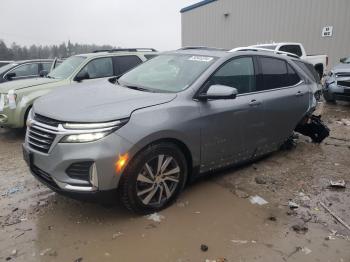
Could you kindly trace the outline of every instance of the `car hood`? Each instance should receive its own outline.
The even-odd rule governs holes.
[[[171,93],[154,93],[135,90],[112,84],[106,81],[92,83],[71,85],[68,87],[61,87],[47,95],[40,98],[35,102],[33,107],[35,113],[60,121],[75,122],[99,122],[110,121],[129,117],[133,111],[139,109],[169,102],[175,98],[177,94]]]
[[[20,80],[10,81],[3,83],[0,84],[0,93],[8,93],[8,91],[13,90],[18,90],[27,88],[41,85],[49,83],[52,83],[60,81],[59,79],[41,78],[42,77],[38,78],[26,79]]]
[[[340,63],[333,67],[332,71],[335,73],[342,72],[350,72],[350,64],[342,63]]]

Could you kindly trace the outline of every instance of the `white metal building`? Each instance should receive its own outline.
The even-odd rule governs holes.
[[[218,47],[230,49],[236,47],[263,43],[280,42],[302,42],[308,54],[328,54],[331,65],[337,64],[340,58],[350,56],[350,0],[206,0],[181,9],[182,23],[182,46],[205,46]]]

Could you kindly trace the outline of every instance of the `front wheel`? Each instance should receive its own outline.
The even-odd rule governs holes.
[[[148,147],[135,156],[128,165],[125,171],[122,175],[120,185],[120,193],[123,204],[130,210],[137,213],[145,214],[158,211],[168,206],[175,201],[181,192],[186,182],[188,169],[184,155],[178,147],[171,143],[160,143]]]

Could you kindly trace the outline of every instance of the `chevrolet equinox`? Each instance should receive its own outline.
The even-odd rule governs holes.
[[[170,205],[179,195],[187,181],[210,171],[256,159],[280,148],[298,126],[311,116],[316,104],[312,91],[310,79],[295,62],[300,59],[263,51],[242,51],[230,52],[207,48],[184,48],[176,51],[166,52],[138,66],[113,81],[95,82],[79,84],[71,88],[60,88],[36,101],[28,117],[26,138],[23,147],[24,158],[34,176],[56,192],[69,194],[95,194],[112,190],[118,192],[120,198],[127,208],[138,213],[154,212]]]

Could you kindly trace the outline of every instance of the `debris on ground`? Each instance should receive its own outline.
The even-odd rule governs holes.
[[[346,228],[350,231],[350,226],[347,224],[338,216],[327,207],[323,202],[319,202],[322,207],[329,213],[340,223]]]
[[[341,123],[345,125],[346,126],[350,126],[350,120],[348,119],[341,119]]]
[[[249,196],[249,194],[244,191],[239,189],[235,189],[234,192],[235,195],[240,198],[248,198]]]
[[[287,258],[289,258],[295,254],[299,252],[303,252],[306,255],[308,255],[313,251],[307,247],[302,247],[298,246],[298,248],[297,246],[293,252],[289,254]]]
[[[276,222],[274,221],[277,221],[277,218],[274,216],[270,216],[268,219],[268,220]]]
[[[300,234],[304,234],[308,232],[308,227],[304,224],[296,224],[292,226],[292,228],[296,233]]]
[[[295,130],[295,131],[300,133],[311,138],[314,143],[321,143],[325,138],[329,136],[330,132],[330,129],[325,125],[321,119],[321,116],[317,116],[313,115],[306,121],[308,122],[301,124],[299,124]]]
[[[205,262],[225,262],[229,261],[225,258],[218,258],[213,260],[209,259],[206,259]]]
[[[264,205],[269,203],[264,199],[261,197],[257,195],[255,196],[251,196],[249,199],[252,204]]]
[[[82,262],[83,261],[83,257],[80,257],[76,259],[75,258],[74,262]]]
[[[165,220],[165,217],[161,215],[158,214],[158,213],[154,213],[148,216],[147,217],[148,220],[151,220],[155,222],[160,223],[164,218]]]
[[[115,239],[123,235],[125,235],[121,232],[116,232],[118,233],[115,233],[112,235],[112,239]]]
[[[181,202],[182,201],[178,202],[177,201],[177,206],[182,208],[188,206],[189,205],[189,201]]]
[[[46,248],[48,249],[45,249],[40,252],[40,256],[47,256],[45,255],[52,256],[57,256],[57,252],[51,248]]]
[[[304,253],[306,254],[304,255],[307,255],[311,253],[313,251],[307,247],[304,247],[300,250]]]
[[[2,196],[8,196],[14,194],[23,190],[23,186],[17,186],[9,188],[6,192],[1,195]]]
[[[204,244],[203,243],[200,247],[201,251],[205,252],[208,251],[208,246]]]
[[[231,240],[232,243],[239,244],[246,244],[250,243],[254,244],[258,242],[254,240],[249,241],[247,240]]]
[[[276,180],[271,177],[264,175],[260,175],[256,177],[255,178],[255,182],[258,184],[265,184],[269,183],[274,184],[276,183]]]
[[[296,203],[292,201],[289,201],[288,203],[288,207],[293,210],[294,209],[300,208],[298,207],[300,206]]]
[[[346,182],[343,180],[341,180],[333,181],[331,179],[330,183],[330,187],[335,188],[346,188]]]

